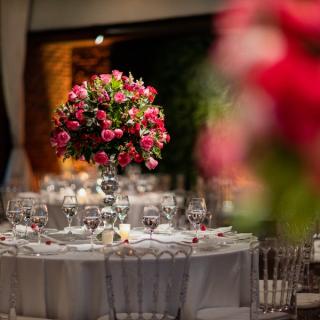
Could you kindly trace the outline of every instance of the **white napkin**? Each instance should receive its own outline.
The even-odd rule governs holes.
[[[30,249],[32,252],[42,254],[52,254],[61,252],[65,249],[63,247],[53,243],[49,245],[42,243],[41,244],[35,243],[30,243],[26,245],[23,247]]]
[[[73,234],[79,234],[81,235],[89,232],[83,227],[77,226],[76,226],[69,228],[70,227],[65,227],[64,230],[58,232],[58,233],[62,233],[65,234],[69,233],[69,231],[70,229]]]
[[[91,244],[71,244],[66,246],[70,249],[72,249],[78,251],[90,251],[92,247]],[[93,247],[93,249],[98,249],[103,247],[103,245],[94,244]]]
[[[27,230],[25,225],[23,225],[19,224],[19,225],[16,226],[16,231],[19,233],[25,233],[26,229],[27,231],[27,233],[32,233],[35,231],[30,227],[28,225]]]
[[[0,245],[2,244],[15,246],[16,245],[18,246],[23,245],[27,243],[28,243],[28,241],[23,239],[19,239],[15,240],[11,238],[6,238],[5,240],[1,241],[0,240]]]

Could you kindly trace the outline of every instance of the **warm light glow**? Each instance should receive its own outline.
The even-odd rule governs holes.
[[[104,40],[104,36],[102,35],[98,35],[95,40],[96,41],[94,41],[96,45],[98,45],[102,44]]]
[[[122,241],[127,240],[128,240],[131,226],[130,224],[119,224],[119,230],[121,238]]]

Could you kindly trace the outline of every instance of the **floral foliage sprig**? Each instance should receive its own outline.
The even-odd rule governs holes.
[[[161,159],[161,151],[164,145],[170,141],[170,136],[166,130],[164,121],[165,117],[162,108],[152,104],[158,91],[150,86],[145,86],[142,80],[135,80],[132,75],[126,76],[118,70],[113,70],[111,74],[102,74],[92,76],[89,82],[85,81],[80,85],[75,85],[69,93],[67,102],[58,106],[53,115],[52,119],[54,127],[51,134],[51,145],[56,148],[56,154],[60,157],[84,160],[90,163],[96,163],[102,166],[107,165],[111,158],[122,167],[126,167],[131,162],[144,163],[148,169],[154,169],[158,164],[157,159]]]

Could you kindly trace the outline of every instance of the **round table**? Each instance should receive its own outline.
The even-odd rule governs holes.
[[[68,252],[54,255],[33,256],[17,255],[17,269],[19,285],[17,309],[18,314],[64,320],[79,320],[83,319],[94,320],[107,313],[107,296],[106,289],[104,255],[98,252]],[[248,306],[250,302],[250,256],[248,243],[238,243],[210,251],[203,251],[197,250],[192,254],[190,264],[190,277],[184,313],[184,319],[189,320],[195,319],[196,310],[203,308],[217,306]],[[1,281],[2,287],[0,307],[2,312],[7,312],[8,307],[10,276],[15,257],[4,256],[1,260]]]

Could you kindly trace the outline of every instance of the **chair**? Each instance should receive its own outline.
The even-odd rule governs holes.
[[[301,289],[297,293],[297,308],[298,316],[299,320],[311,320],[319,318],[320,312],[320,295],[318,287],[316,292],[310,282],[310,264],[312,257],[313,241],[309,241],[305,244],[305,248],[303,258],[301,271],[300,282]]]
[[[135,319],[139,320],[146,319],[161,319],[166,320],[173,319],[178,320],[183,319],[182,313],[187,289],[189,270],[189,259],[192,252],[192,247],[188,245],[172,242],[163,242],[152,239],[148,240],[144,239],[131,244],[122,244],[115,246],[110,250],[105,253],[105,262],[107,293],[108,299],[109,314],[101,317],[97,320]]]
[[[297,310],[296,309],[296,286],[300,272],[302,257],[302,249],[298,246],[294,246],[278,245],[274,242],[266,241],[267,242],[253,243],[250,250],[251,256],[251,306],[236,307],[210,308],[199,310],[196,319],[199,320],[222,320],[226,319],[239,320],[281,320],[296,319]]]
[[[17,255],[20,249],[18,246],[12,245],[7,245],[3,243],[0,246],[0,252],[1,264],[2,262],[2,258],[5,254],[11,256],[14,260],[14,266],[12,272],[10,276],[10,281],[9,304],[9,309],[7,314],[3,313],[0,313],[0,320],[52,320],[45,318],[40,318],[24,316],[17,315],[16,311],[17,299],[17,295],[19,288],[19,283],[17,271]],[[24,249],[27,251],[29,249]]]

